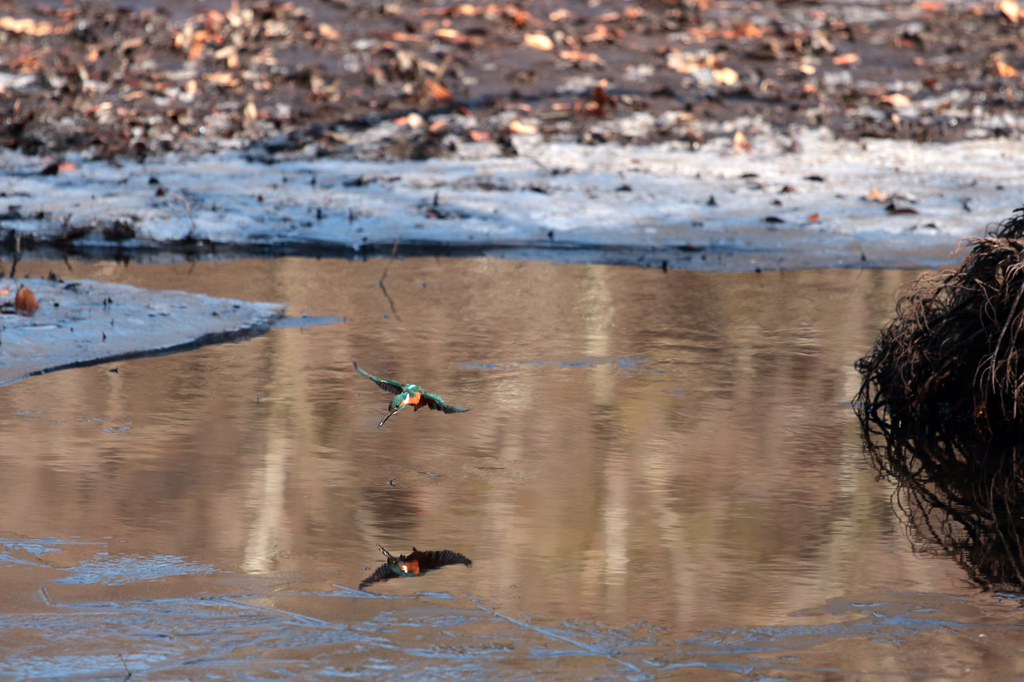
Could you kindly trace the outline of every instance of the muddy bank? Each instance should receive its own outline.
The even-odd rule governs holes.
[[[595,2],[540,0],[527,3],[426,5],[416,2],[355,3],[314,0],[284,3],[213,0],[157,9],[144,1],[77,5],[5,3],[0,11],[0,145],[54,158],[73,150],[101,158],[146,156],[176,150],[256,149],[268,154],[308,148],[321,155],[368,159],[449,157],[465,144],[488,139],[512,155],[511,134],[534,129],[550,141],[619,142],[677,141],[694,146],[739,133],[749,138],[802,125],[822,125],[840,137],[940,140],[1020,137],[1020,25],[1016,2],[780,2]]]
[[[135,258],[172,254],[203,257],[249,254],[333,255],[351,257],[390,253],[397,240],[400,254],[479,254],[573,262],[603,262],[704,270],[738,270],[837,267],[933,267],[957,260],[952,254],[963,236],[981,236],[1018,207],[1024,176],[1011,146],[1002,141],[973,140],[949,144],[924,144],[894,140],[846,141],[818,129],[793,134],[799,151],[785,152],[786,139],[766,136],[754,141],[749,151],[723,139],[692,150],[675,142],[648,147],[544,142],[540,135],[513,135],[516,158],[498,156],[490,143],[469,144],[457,158],[396,162],[373,162],[304,157],[268,164],[239,152],[194,158],[177,155],[115,164],[76,157],[73,167],[49,175],[36,158],[9,152],[0,157],[6,175],[0,202],[0,235],[5,259],[70,255]]]
[[[284,307],[276,304],[248,302],[173,291],[151,291],[125,285],[82,280],[65,282],[54,279],[20,279],[34,294],[40,307],[31,315],[17,314],[5,305],[0,311],[0,345],[0,386],[28,376],[65,368],[190,349],[211,343],[244,339],[264,332],[282,316]],[[0,303],[12,303],[17,283],[0,278],[0,291],[10,290],[0,297]]]

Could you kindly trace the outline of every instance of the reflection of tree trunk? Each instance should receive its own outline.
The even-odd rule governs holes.
[[[604,506],[603,519],[605,542],[605,581],[607,585],[624,586],[626,582],[629,544],[629,498],[630,480],[628,462],[621,452],[609,456],[605,465],[606,502]]]
[[[629,462],[620,447],[610,448],[604,462],[605,502],[602,517],[604,541],[604,583],[617,588],[609,597],[609,602],[622,601],[615,608],[624,608],[625,595],[621,588],[626,584],[627,566],[629,559],[629,520],[631,479]],[[582,310],[585,327],[587,357],[605,360],[615,354],[610,333],[616,310],[612,292],[607,281],[608,269],[586,268],[587,279],[583,280],[579,306]],[[617,383],[619,373],[614,365],[605,363],[592,368],[588,378],[589,390],[596,404],[608,409],[613,408],[619,395]]]
[[[251,499],[255,509],[255,518],[249,532],[244,552],[243,570],[252,573],[266,573],[273,569],[273,559],[277,551],[277,542],[282,536],[282,526],[284,518],[285,488],[290,450],[287,438],[275,431],[269,435],[267,451],[263,459],[263,467],[253,474]]]
[[[313,434],[308,384],[301,380],[305,371],[305,359],[308,355],[308,339],[301,334],[273,334],[268,336],[266,353],[272,360],[269,364],[272,373],[268,385],[272,398],[263,406],[268,412],[265,427],[266,448],[261,467],[253,472],[249,501],[254,517],[246,542],[242,569],[254,573],[266,573],[273,569],[275,555],[291,546],[286,533],[285,497],[289,466],[293,466],[295,450],[309,443],[309,434]],[[303,265],[288,261],[279,264],[276,280],[282,283],[281,290],[275,292],[281,300],[289,300],[295,293],[290,289]]]

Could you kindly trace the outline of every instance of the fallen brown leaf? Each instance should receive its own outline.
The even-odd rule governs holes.
[[[319,34],[326,39],[336,41],[341,39],[341,34],[333,27],[329,24],[325,23],[319,23],[318,30]]]
[[[449,28],[439,28],[434,32],[435,36],[453,44],[460,45],[468,44],[473,41],[469,36],[455,29]]]
[[[439,101],[452,101],[452,95],[450,90],[434,79],[426,79],[424,82],[424,93],[426,97]]]
[[[734,135],[733,140],[733,147],[738,150],[745,151],[752,151],[752,146],[747,139],[744,133],[738,130]]]
[[[600,23],[595,25],[593,30],[582,38],[583,42],[599,42],[609,40],[616,36],[609,30],[605,24]]]
[[[724,85],[729,86],[734,84],[740,79],[738,74],[734,69],[727,67],[717,69],[713,69],[711,72],[715,80]]]
[[[598,55],[594,53],[590,53],[577,50],[563,50],[558,52],[558,57],[562,59],[576,63],[581,62],[589,62],[602,65],[606,62]]]
[[[851,65],[860,61],[859,54],[851,52],[852,53],[847,53],[833,57],[832,62],[833,64],[842,66]]]
[[[394,124],[401,126],[407,126],[413,129],[417,129],[422,128],[425,124],[425,120],[422,115],[416,112],[412,112],[408,115],[394,119]]]
[[[0,29],[11,33],[20,34],[24,34],[39,37],[51,35],[54,31],[53,25],[49,22],[43,21],[37,22],[30,18],[18,19],[10,16],[0,17]]]
[[[818,222],[820,217],[818,213],[814,213],[809,216],[808,217],[808,222]]]
[[[0,295],[5,295],[9,293],[10,292],[10,288],[8,287],[6,287],[1,290],[0,291]]]
[[[886,193],[879,191],[876,187],[872,187],[867,198],[870,201],[881,203],[888,201],[890,195]]]
[[[1001,0],[996,7],[1014,24],[1018,23],[1020,14],[1019,6],[1016,0]]]
[[[252,126],[259,117],[259,112],[255,102],[249,101],[243,109],[243,123],[247,129]]]
[[[546,35],[542,33],[534,33],[524,35],[524,43],[528,46],[540,50],[549,51],[554,49],[554,42]]]
[[[1004,62],[999,58],[994,59],[994,64],[1000,77],[1007,78],[1018,76],[1018,70],[1014,67]]]
[[[690,74],[702,67],[702,63],[697,60],[695,56],[689,53],[679,52],[669,52],[666,56],[666,65],[674,71],[686,74]]]
[[[880,98],[882,102],[898,108],[901,107],[906,107],[911,105],[911,100],[906,96],[900,93],[894,93],[892,94],[883,96]]]
[[[214,73],[203,74],[203,78],[208,81],[217,85],[228,87],[232,87],[239,84],[239,80],[234,73],[228,72],[214,72]]]
[[[536,134],[538,132],[538,128],[534,125],[525,123],[518,120],[514,120],[508,124],[509,130],[514,133],[528,135]]]
[[[33,314],[39,307],[38,303],[35,296],[32,291],[23,285],[19,285],[15,299],[15,309],[25,314]]]
[[[138,48],[145,44],[145,39],[141,37],[136,37],[134,38],[126,39],[119,45],[117,49],[119,53],[124,53]]]
[[[384,38],[397,42],[419,42],[423,40],[423,36],[416,34],[404,32],[393,32],[385,35]]]

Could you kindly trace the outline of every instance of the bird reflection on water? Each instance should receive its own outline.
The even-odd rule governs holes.
[[[377,568],[372,575],[362,581],[358,589],[363,590],[372,584],[400,577],[418,577],[449,565],[460,564],[471,567],[473,562],[463,555],[447,549],[438,551],[421,551],[414,548],[410,554],[395,557],[378,543],[377,547],[386,558],[386,562]]]

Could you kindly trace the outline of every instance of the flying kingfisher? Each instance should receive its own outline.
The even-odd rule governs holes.
[[[379,429],[394,414],[408,405],[414,405],[414,412],[423,407],[428,407],[432,410],[438,410],[448,414],[468,411],[468,408],[460,408],[446,404],[443,399],[436,395],[427,392],[415,384],[404,384],[390,379],[374,377],[363,370],[353,361],[354,368],[361,374],[369,378],[382,389],[396,395],[390,402],[387,413],[378,426]]]
[[[452,564],[462,564],[468,567],[472,567],[472,561],[463,555],[447,549],[439,551],[419,551],[414,547],[412,553],[408,555],[394,556],[377,543],[378,548],[385,557],[387,561],[376,569],[373,574],[360,583],[359,589],[362,590],[372,583],[385,581],[397,577],[416,577]]]

